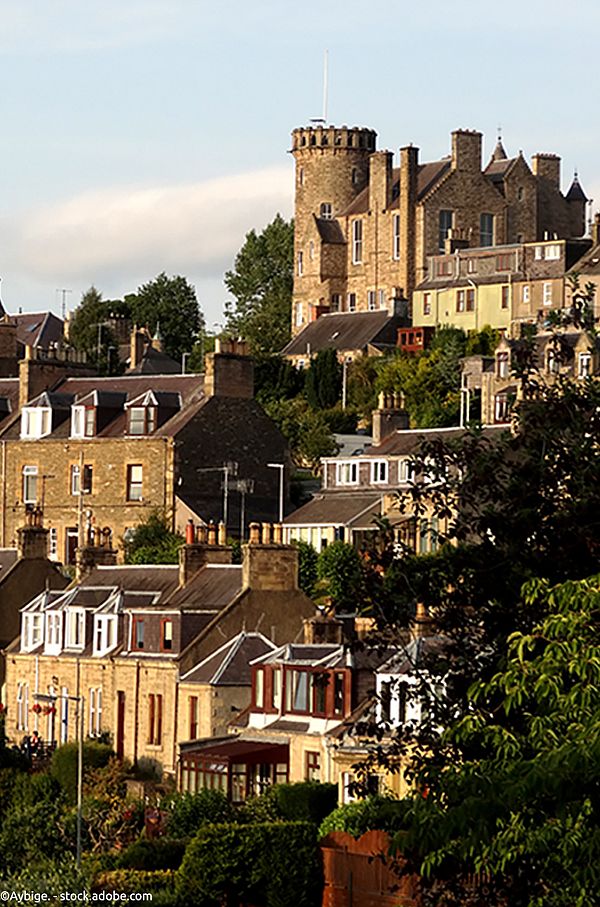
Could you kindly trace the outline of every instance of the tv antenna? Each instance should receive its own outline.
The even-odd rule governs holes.
[[[317,125],[327,125],[328,101],[328,50],[324,50],[323,78],[323,110],[322,117],[311,118],[310,123]]]
[[[63,321],[66,319],[66,296],[72,292],[72,290],[65,288],[57,288],[55,293],[60,293],[62,298],[61,307],[61,313]]]

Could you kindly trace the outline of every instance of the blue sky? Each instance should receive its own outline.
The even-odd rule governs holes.
[[[329,122],[373,127],[379,134],[378,147],[395,150],[412,141],[425,161],[449,153],[449,132],[458,126],[484,131],[484,155],[491,153],[500,123],[507,152],[553,151],[563,157],[563,188],[567,188],[577,166],[585,191],[600,202],[599,132],[595,85],[600,3],[577,0],[568,8],[554,0],[479,4],[462,0],[420,3],[342,0],[307,0],[295,5],[269,0],[224,0],[219,4],[191,0],[0,0],[2,89],[0,96],[0,271],[3,302],[9,311],[60,309],[59,287],[71,290],[66,299],[72,309],[92,282],[109,298],[123,295],[162,271],[184,274],[194,283],[209,324],[220,321],[226,293],[221,280],[250,227],[262,228],[279,211],[287,217],[293,212],[289,131],[321,113],[323,52],[329,52]]]

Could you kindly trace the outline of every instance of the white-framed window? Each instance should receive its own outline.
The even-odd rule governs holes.
[[[553,244],[545,247],[545,260],[559,260],[561,256],[561,248],[559,244]]]
[[[377,306],[377,296],[375,290],[368,290],[368,311],[372,311],[376,310]]]
[[[583,351],[578,354],[578,378],[586,378],[591,376],[592,372],[592,354],[588,351]]]
[[[347,311],[352,312],[356,311],[356,293],[347,293]]]
[[[543,246],[536,246],[534,250],[534,259],[537,260],[543,260],[544,256],[544,250]]]
[[[400,214],[394,214],[392,221],[392,230],[393,250],[392,254],[395,261],[400,259]]]
[[[255,676],[255,706],[258,708],[264,708],[264,669],[260,667],[256,669]]]
[[[46,436],[51,433],[52,419],[52,412],[50,407],[24,407],[21,416],[21,439],[37,439]]]
[[[92,437],[95,435],[96,423],[96,411],[95,406],[73,405],[71,409],[71,437],[75,438]]]
[[[386,308],[385,291],[384,289],[380,289],[378,292],[379,296],[379,308],[382,310]]]
[[[66,645],[70,648],[83,648],[85,643],[85,614],[84,610],[75,609],[67,611],[66,626],[67,631],[66,636]]]
[[[388,482],[388,464],[387,460],[375,460],[371,462],[371,484],[384,484]]]
[[[441,210],[439,213],[439,232],[438,245],[439,251],[443,253],[445,250],[445,241],[453,225],[453,211],[449,210]]]
[[[93,650],[93,655],[103,655],[115,646],[117,638],[117,617],[114,615],[99,615],[95,617],[94,631]]]
[[[543,287],[543,305],[552,305],[552,282],[544,282]]]
[[[409,481],[410,474],[409,465],[409,459],[400,459],[397,464],[398,476],[398,483],[405,483]]]
[[[530,286],[526,284],[527,285],[523,285],[522,290],[522,302],[527,305],[530,301]]]
[[[156,429],[157,413],[156,406],[148,405],[142,406],[130,406],[128,414],[128,433],[132,435],[143,435],[152,433]]]
[[[353,485],[358,484],[359,472],[359,461],[342,461],[336,463],[336,483],[339,485]]]
[[[341,294],[337,293],[333,293],[331,296],[331,303],[330,307],[332,312],[336,312],[340,311],[341,305]]]
[[[16,722],[17,730],[28,731],[29,698],[29,684],[26,682],[20,682],[17,684],[16,703]]]
[[[89,688],[88,695],[88,736],[93,737],[100,736],[102,725],[102,687],[96,688]]]
[[[83,483],[82,480],[82,472],[80,464],[72,464],[70,476],[71,495],[88,494],[92,494],[93,474],[93,467],[90,465],[83,465]]]
[[[320,215],[321,219],[327,220],[332,219],[333,214],[332,213],[332,204],[329,202],[323,202],[320,206]]]
[[[363,247],[363,227],[362,220],[358,219],[352,221],[352,264],[361,264],[363,259],[362,257]]]
[[[272,702],[272,707],[278,710],[281,710],[282,700],[282,670],[279,668],[274,668],[272,672],[272,688],[271,692]]]
[[[477,264],[476,259],[470,257],[467,261],[467,273],[475,273],[477,270]]]
[[[463,288],[457,291],[456,296],[456,312],[464,312],[466,307],[466,292]]]
[[[302,326],[304,320],[303,317],[303,308],[302,303],[296,302],[294,305],[294,322],[296,327]]]
[[[423,296],[423,315],[431,315],[431,293],[426,292]]]
[[[303,253],[302,251],[298,251],[297,256],[297,273],[300,278],[303,274]]]
[[[509,355],[508,351],[501,351],[496,354],[496,376],[502,379],[507,378],[509,374]]]
[[[50,654],[58,654],[61,648],[62,626],[62,614],[59,612],[47,612],[45,616],[45,651]]]
[[[43,640],[43,615],[40,613],[23,614],[23,617],[22,650],[29,651],[35,648],[41,644]]]
[[[38,465],[24,465],[22,471],[22,495],[23,503],[28,504],[37,504],[38,498]]]
[[[495,395],[494,401],[494,421],[497,423],[505,423],[508,419],[508,398],[506,394],[503,393]]]
[[[57,527],[49,527],[49,559],[54,560],[58,560],[58,546]]]

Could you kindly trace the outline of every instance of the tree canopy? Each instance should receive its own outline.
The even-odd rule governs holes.
[[[249,342],[252,353],[259,357],[279,352],[289,340],[291,328],[291,305],[293,285],[293,222],[286,222],[278,213],[274,220],[258,234],[254,229],[247,233],[244,244],[236,256],[234,267],[225,273],[225,284],[235,300],[226,303],[227,328],[229,332],[242,337]]]
[[[160,564],[177,563],[179,549],[184,542],[183,536],[171,531],[168,523],[163,514],[157,511],[153,511],[146,520],[138,524],[129,537],[125,539],[125,558],[127,563],[136,564]]]
[[[424,878],[425,904],[466,905],[485,903],[491,907],[508,903],[517,907],[586,907],[594,902],[600,890],[600,605],[600,577],[551,586],[546,580],[532,580],[524,587],[520,608],[547,615],[527,633],[514,632],[509,639],[504,666],[487,682],[476,682],[469,692],[470,711],[444,733],[441,743],[451,755],[441,763],[432,760],[424,764],[417,781],[428,796],[415,796],[408,833],[398,835],[398,846]]]
[[[165,352],[178,361],[184,352],[191,352],[204,325],[204,320],[199,307],[195,289],[183,275],[170,277],[163,271],[153,280],[139,287],[135,294],[127,297],[132,319],[136,324],[147,327],[152,334],[158,327],[163,340]]]
[[[88,360],[96,364],[102,372],[113,373],[118,370],[118,341],[112,327],[116,320],[130,317],[130,306],[121,300],[105,300],[99,290],[92,285],[82,296],[80,303],[73,313],[69,323],[69,341],[78,350],[86,353]]]

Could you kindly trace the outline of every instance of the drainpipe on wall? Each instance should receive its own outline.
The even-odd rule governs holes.
[[[134,696],[134,738],[133,761],[135,766],[137,763],[138,753],[139,709],[139,689],[140,667],[140,661],[136,659],[135,691]]]

